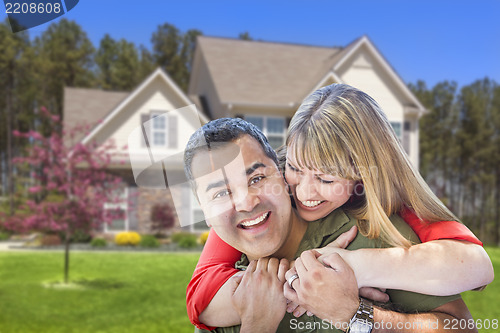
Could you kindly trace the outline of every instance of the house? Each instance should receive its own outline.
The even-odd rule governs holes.
[[[356,87],[372,96],[383,108],[414,165],[418,166],[418,121],[425,109],[366,35],[360,38],[343,48],[336,48],[218,38],[199,36],[197,42],[188,93],[198,97],[205,113],[212,119],[223,117],[242,117],[260,127],[268,137],[274,148],[284,143],[286,129],[289,120],[305,97],[320,87],[335,83],[344,83]]]
[[[418,165],[418,120],[426,111],[395,71],[367,37],[363,36],[345,47],[325,47],[198,36],[188,92],[184,94],[166,74],[159,68],[132,92],[107,92],[91,89],[65,88],[64,113],[65,126],[103,119],[86,136],[76,139],[85,143],[94,142],[102,143],[113,138],[118,147],[127,146],[131,157],[123,165],[116,160],[112,166],[113,171],[123,177],[127,189],[120,196],[130,199],[121,208],[129,214],[106,228],[107,232],[130,230],[148,231],[151,209],[155,204],[168,203],[175,207],[180,226],[192,231],[204,230],[207,226],[201,221],[203,216],[188,187],[180,181],[171,181],[182,178],[182,150],[190,134],[198,127],[209,120],[224,117],[241,117],[260,127],[275,148],[283,144],[288,123],[303,99],[317,88],[334,83],[346,83],[367,92],[381,105],[414,165]],[[124,158],[124,153],[117,151],[114,156]]]
[[[182,189],[169,186],[169,180],[184,177],[182,154],[191,133],[209,120],[203,115],[198,113],[192,102],[177,86],[163,70],[157,69],[136,88],[131,92],[107,92],[95,89],[73,88],[66,87],[64,91],[64,127],[69,128],[86,123],[92,126],[90,131],[75,138],[69,145],[78,142],[103,144],[112,140],[116,147],[115,151],[110,151],[113,157],[109,167],[111,172],[121,177],[124,183],[123,192],[117,193],[120,203],[104,203],[105,207],[124,210],[123,218],[114,220],[112,224],[104,226],[104,232],[111,233],[126,230],[137,230],[146,234],[150,229],[150,217],[153,206],[159,204],[168,204],[175,209],[178,221],[182,221],[191,231],[196,228],[190,221],[202,221],[201,211],[190,203],[190,188],[184,185]],[[200,223],[201,229],[206,229],[205,223]],[[174,198],[181,198],[177,202]]]

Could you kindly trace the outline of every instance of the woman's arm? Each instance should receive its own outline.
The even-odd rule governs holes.
[[[415,245],[409,248],[363,249],[352,251],[337,249],[333,251],[339,253],[355,272],[359,287],[370,287],[405,290],[426,294],[440,296],[451,295],[484,286],[493,280],[494,274],[491,262],[481,243],[467,227],[457,221],[445,221],[430,223],[420,220],[412,211],[404,210],[400,215],[417,234],[423,243]],[[321,249],[320,253],[327,253]]]
[[[232,307],[230,295],[227,299],[223,297],[228,297],[227,287],[220,289],[232,275],[239,271],[234,268],[234,263],[240,259],[241,253],[221,240],[213,230],[211,230],[191,280],[187,287],[187,292],[186,296],[188,316],[193,324],[199,328],[211,330],[213,328],[206,326],[204,318],[205,310],[209,304],[216,311],[220,311],[222,305],[228,308],[227,311],[234,311]],[[226,318],[226,310],[223,312],[218,312],[218,319]],[[216,294],[218,295],[212,303],[211,302]],[[211,319],[209,310],[207,318]],[[222,326],[219,322],[216,326]],[[219,315],[224,312],[224,316]]]
[[[443,296],[451,295],[484,286],[492,281],[494,276],[492,264],[486,252],[481,246],[466,241],[446,240],[442,239],[414,245],[408,249],[402,248],[370,249],[361,249],[353,251],[342,251],[341,255],[348,264],[352,267],[355,272],[359,287],[367,286],[381,288],[406,290],[430,295]]]

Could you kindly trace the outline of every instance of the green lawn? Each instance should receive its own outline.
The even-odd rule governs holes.
[[[199,254],[153,253],[71,253],[71,280],[87,280],[86,287],[79,289],[60,289],[43,287],[43,284],[60,280],[62,276],[62,262],[63,256],[61,252],[31,252],[21,253],[5,252],[0,254],[0,333],[26,333],[37,332],[46,333],[93,332],[141,333],[154,332],[193,332],[193,328],[188,321],[185,308],[185,289],[196,263]],[[495,281],[482,292],[468,292],[463,295],[475,319],[500,319],[500,283]],[[487,248],[496,270],[500,269],[500,248]],[[481,330],[481,332],[495,332],[500,330]]]
[[[139,333],[156,332],[194,332],[187,317],[185,305],[185,290],[200,253],[186,254],[116,253],[71,253],[70,279],[88,279],[87,287],[80,289],[62,289],[46,288],[41,284],[61,280],[63,253],[31,252],[28,253],[0,253],[0,333],[26,333],[37,332],[46,333],[93,332]]]

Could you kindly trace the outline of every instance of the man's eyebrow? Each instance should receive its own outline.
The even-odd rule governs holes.
[[[225,185],[227,188],[227,182],[225,180],[221,180],[213,183],[210,183],[207,187],[205,192],[207,192],[211,189],[221,187]]]
[[[250,167],[246,170],[246,174],[247,176],[251,174],[257,169],[262,167],[265,168],[266,166],[266,165],[260,162],[256,162]]]

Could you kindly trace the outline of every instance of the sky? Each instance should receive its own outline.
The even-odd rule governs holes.
[[[453,1],[445,0],[350,0],[287,0],[255,0],[251,1],[235,0],[190,1],[150,0],[135,1],[127,0],[81,0],[75,8],[63,16],[80,24],[97,49],[102,37],[108,32],[115,39],[123,39],[151,48],[151,34],[163,23],[173,24],[183,32],[190,29],[200,29],[204,35],[235,38],[242,32],[249,32],[252,38],[267,41],[326,46],[344,46],[363,35],[367,35],[404,81],[408,83],[424,80],[429,87],[445,80],[455,81],[462,87],[486,76],[500,83],[500,0]],[[49,26],[50,22],[28,30],[32,37],[39,35]],[[4,20],[6,16],[4,8],[1,12],[0,19]]]

